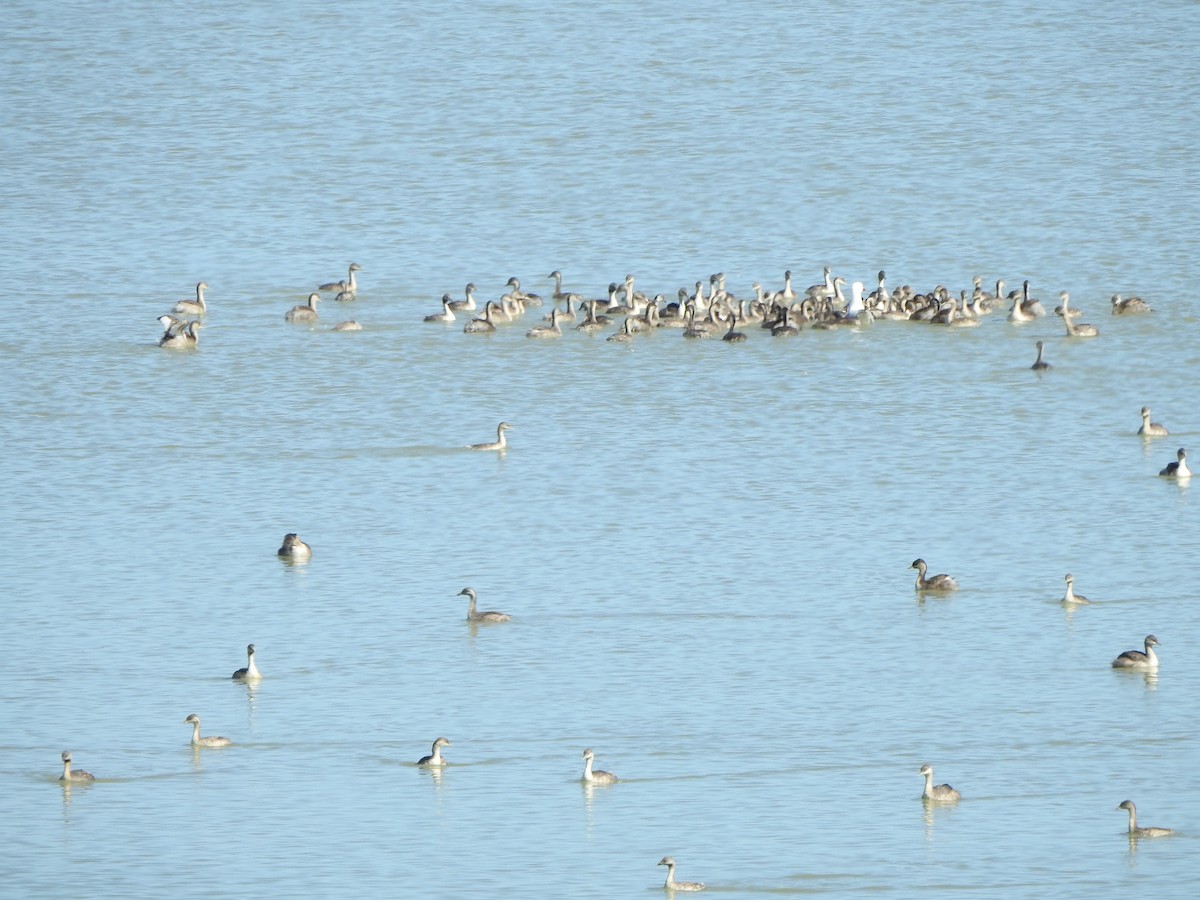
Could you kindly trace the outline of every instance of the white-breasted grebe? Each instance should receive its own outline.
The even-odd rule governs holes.
[[[1151,414],[1150,408],[1143,406],[1141,409],[1142,424],[1137,433],[1142,436],[1146,437],[1165,436],[1169,435],[1168,429],[1160,423],[1155,423],[1150,420]]]
[[[1064,603],[1072,603],[1087,604],[1091,602],[1087,597],[1075,593],[1073,589],[1074,579],[1073,574],[1067,573],[1064,579],[1066,586],[1065,594],[1061,601]]]
[[[190,724],[194,727],[190,743],[194,746],[215,748],[228,746],[233,743],[228,737],[216,736],[201,737],[200,732],[200,719],[195,714],[191,714],[184,720],[184,724]]]
[[[515,427],[506,422],[500,422],[497,427],[497,439],[493,442],[487,442],[469,445],[468,449],[480,451],[505,451],[507,447],[505,432]]]
[[[584,761],[584,770],[581,780],[586,783],[593,784],[612,784],[617,783],[618,779],[616,775],[610,772],[602,770],[593,770],[594,752],[591,748],[583,750],[582,757]]]
[[[950,785],[945,783],[938,785],[933,785],[933,770],[929,764],[923,764],[918,772],[925,778],[922,799],[936,801],[949,802],[958,801],[961,797],[960,793]]]
[[[312,553],[311,547],[300,539],[297,533],[287,533],[284,538],[282,545],[277,552],[277,556],[299,559],[306,559],[310,557]]]
[[[657,865],[662,866],[667,866],[667,875],[664,884],[664,889],[671,891],[696,892],[706,889],[704,883],[687,881],[679,881],[675,880],[674,874],[676,863],[673,857],[669,856],[664,856]]]
[[[1191,472],[1186,460],[1186,451],[1184,447],[1177,450],[1177,460],[1169,463],[1159,472],[1159,476],[1179,478],[1190,478]]]
[[[232,679],[244,681],[253,681],[260,680],[262,676],[255,662],[255,645],[250,643],[247,647],[247,664],[245,668],[240,668],[233,673]]]
[[[1137,822],[1135,804],[1130,800],[1124,800],[1115,808],[1127,810],[1129,819],[1128,830],[1129,836],[1134,838],[1143,837],[1162,837],[1174,834],[1173,829],[1147,826],[1138,827]]]
[[[72,769],[72,756],[70,751],[62,751],[61,758],[63,765],[63,772],[59,780],[65,782],[91,782],[95,780],[95,776],[85,770],[77,769]]]
[[[451,746],[451,742],[445,737],[440,736],[433,741],[431,754],[424,756],[418,761],[417,765],[422,766],[444,766],[448,762],[441,756],[441,748]]]
[[[1152,634],[1144,638],[1144,651],[1128,650],[1120,654],[1112,663],[1112,668],[1158,669],[1159,661],[1152,647],[1160,645],[1159,640]]]
[[[526,337],[538,339],[549,339],[561,337],[563,333],[559,324],[559,309],[553,308],[550,314],[549,324],[536,326],[526,332]]]
[[[357,288],[356,273],[362,270],[358,263],[351,263],[348,268],[347,280],[327,283],[319,286],[317,290],[321,292],[336,292],[335,300],[344,302],[355,298]]]
[[[477,306],[475,301],[474,294],[477,289],[475,283],[468,283],[465,287],[464,291],[465,299],[459,300],[452,299],[450,303],[451,310],[459,311],[472,311],[476,310]]]
[[[919,570],[914,584],[917,591],[950,591],[957,590],[959,586],[954,578],[946,574],[938,574],[926,578],[927,565],[923,559],[918,558],[911,563],[910,568]]]
[[[204,293],[208,288],[208,284],[202,281],[196,285],[195,291],[196,295],[196,300],[182,300],[176,303],[172,311],[177,313],[181,313],[191,315],[203,315],[207,313],[207,308]]]
[[[480,611],[476,610],[477,595],[473,588],[467,587],[459,592],[458,596],[465,595],[469,597],[467,620],[474,622],[506,622],[511,620],[510,616],[504,613],[496,611]]]
[[[318,319],[317,305],[321,299],[318,293],[314,292],[309,295],[307,304],[295,306],[285,314],[285,320],[290,322],[305,321],[314,321]]]
[[[447,292],[442,295],[441,302],[443,307],[442,312],[424,316],[424,322],[445,323],[455,322],[456,318],[452,306],[452,298]]]

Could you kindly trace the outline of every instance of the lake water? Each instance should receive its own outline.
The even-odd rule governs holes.
[[[1198,489],[1155,476],[1181,446],[1200,445],[1194,260],[1200,253],[1197,4],[1030,3],[475,3],[44,4],[8,2],[0,54],[0,220],[5,238],[0,337],[5,626],[0,631],[0,880],[9,896],[201,896],[652,897],[660,894],[663,854],[720,896],[1193,897],[1200,858]],[[469,281],[494,300],[510,276],[544,294],[552,268],[588,297],[627,275],[668,296],[722,270],[732,291],[817,282],[825,264],[848,279],[967,289],[973,276],[1030,284],[1049,306],[1066,289],[1102,336],[1069,342],[1055,316],[1017,327],[1001,313],[966,331],[890,322],[779,341],[753,328],[745,345],[686,341],[667,329],[624,346],[569,331],[559,342],[524,339],[537,314],[485,338],[421,320]],[[211,308],[197,352],[162,351],[156,318],[205,279]],[[317,326],[286,325],[283,312],[360,262],[358,299],[322,305]],[[1158,676],[1112,671],[1110,660],[1154,632],[1163,642]],[[957,594],[918,596],[909,565],[916,556],[962,582]],[[917,769],[926,762],[964,794],[956,806],[925,807]],[[514,621],[474,628],[465,621],[464,585]],[[1118,802],[1177,835],[1130,844]],[[183,718],[192,712],[233,747],[192,752]],[[1107,313],[1113,292],[1146,296],[1154,315],[1119,319]],[[283,565],[274,551],[292,530],[315,547],[308,565]],[[585,746],[621,783],[589,790],[579,783]],[[466,452],[504,419],[515,424],[506,455]],[[96,784],[60,787],[58,755],[68,747]],[[255,689],[229,680],[252,641],[265,677]],[[414,766],[439,734],[451,738],[443,773]],[[1146,404],[1173,434],[1147,443],[1134,436]],[[1093,603],[1070,611],[1058,603],[1067,571]],[[1054,369],[1030,372],[1039,338]],[[363,332],[328,330],[353,316]]]

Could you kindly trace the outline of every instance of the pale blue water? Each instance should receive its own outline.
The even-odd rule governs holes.
[[[1196,488],[1154,475],[1200,432],[1192,265],[1200,250],[1197,5],[896,3],[410,4],[6,5],[0,57],[0,221],[5,239],[0,337],[5,624],[0,635],[0,881],[11,896],[657,896],[664,853],[719,895],[1192,897],[1200,859],[1195,697],[1200,686]],[[972,276],[1031,284],[1049,306],[1064,288],[1102,332],[1095,342],[1067,342],[1058,320],[953,331],[900,323],[731,346],[660,332],[625,348],[571,332],[555,343],[523,338],[534,317],[483,339],[420,320],[470,280],[495,299],[510,275],[546,294],[551,268],[589,297],[628,273],[666,295],[723,270],[733,290],[817,282],[824,264],[851,280],[968,288]],[[160,351],[156,318],[204,278],[211,308],[197,353]],[[356,302],[323,304],[318,328],[285,325],[282,314],[355,260],[364,267]],[[1153,631],[1163,642],[1158,678],[1111,671],[1109,661]],[[918,600],[908,565],[917,555],[963,582],[956,596]],[[917,770],[926,761],[965,795],[956,808],[924,809]],[[1130,847],[1119,801],[1178,835]],[[515,621],[472,630],[465,622],[464,584]],[[193,755],[183,717],[193,712],[235,746]],[[589,792],[577,782],[587,746],[623,783]],[[273,555],[288,530],[315,546],[310,565],[285,567]],[[1107,315],[1113,292],[1145,295],[1156,313],[1136,320]],[[252,640],[266,678],[255,691],[228,681]],[[466,453],[503,419],[516,423],[506,456]],[[67,747],[98,784],[61,789],[57,755]],[[442,775],[412,766],[438,734],[452,739]],[[1173,434],[1145,445],[1133,435],[1144,404]],[[1093,604],[1068,613],[1057,602],[1068,570]],[[1040,338],[1055,368],[1041,378],[1028,370]],[[327,326],[353,316],[366,330],[334,335]]]

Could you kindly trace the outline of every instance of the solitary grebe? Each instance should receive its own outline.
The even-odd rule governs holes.
[[[191,714],[184,720],[184,724],[193,724],[193,731],[191,742],[192,746],[216,748],[230,745],[232,741],[226,737],[217,736],[201,737],[200,732],[200,720],[195,714]]]
[[[237,669],[232,676],[233,680],[251,681],[260,680],[262,676],[256,665],[255,658],[255,645],[250,643],[247,647],[247,667]]]
[[[949,802],[960,800],[960,793],[948,784],[933,785],[933,773],[930,764],[923,764],[919,771],[925,780],[922,798],[928,800]]]
[[[468,449],[482,451],[505,451],[507,446],[505,432],[515,427],[506,422],[501,422],[497,427],[497,440],[493,442],[488,442],[470,445],[469,444]]]
[[[1159,473],[1160,476],[1179,478],[1190,478],[1191,472],[1186,461],[1186,450],[1180,447],[1177,452],[1177,460],[1166,465]]]
[[[277,552],[277,555],[297,559],[306,559],[310,557],[312,552],[311,547],[300,539],[296,533],[288,533],[284,537],[282,545]]]
[[[445,323],[454,322],[456,319],[452,306],[452,300],[449,294],[446,293],[442,295],[441,301],[443,306],[442,312],[424,316],[424,322],[432,322]]]
[[[584,760],[584,771],[582,777],[583,782],[594,784],[615,784],[618,780],[616,775],[610,772],[602,770],[593,770],[594,753],[592,749],[588,748],[583,751],[582,757]]]
[[[1137,314],[1148,313],[1152,311],[1148,304],[1142,298],[1134,297],[1123,299],[1119,293],[1112,296],[1112,315],[1118,315]]]
[[[1036,344],[1037,350],[1037,358],[1030,368],[1036,371],[1043,371],[1051,368],[1051,364],[1043,360],[1043,341],[1038,340]]]
[[[320,285],[317,290],[323,292],[337,292],[336,300],[345,301],[354,299],[357,287],[355,274],[361,270],[361,265],[352,262],[349,266],[347,280]]]
[[[182,300],[175,304],[172,312],[194,315],[202,315],[206,314],[207,310],[206,302],[204,296],[204,292],[209,286],[203,281],[196,284],[196,298],[194,301],[190,300]]]
[[[1144,640],[1144,651],[1128,650],[1120,654],[1112,663],[1113,668],[1157,669],[1160,662],[1152,648],[1161,644],[1154,635],[1148,635]]]
[[[1066,590],[1062,602],[1065,603],[1072,603],[1087,604],[1092,602],[1083,595],[1075,594],[1073,588],[1074,579],[1072,574],[1069,573],[1065,575]]]
[[[1128,833],[1130,837],[1160,837],[1174,834],[1172,829],[1157,827],[1138,827],[1136,819],[1136,808],[1132,800],[1125,800],[1120,803],[1116,809],[1123,809],[1128,811],[1129,820]]]
[[[476,606],[477,599],[476,592],[471,587],[465,587],[458,595],[465,595],[469,597],[469,601],[467,617],[468,621],[505,622],[512,620],[510,616],[501,612],[495,611],[477,611]]]
[[[450,746],[451,742],[446,737],[438,737],[433,741],[431,754],[423,757],[418,761],[417,765],[422,766],[443,766],[448,763],[441,755],[441,747]]]
[[[70,751],[63,751],[61,755],[63,766],[63,772],[59,780],[65,782],[90,782],[95,780],[95,776],[86,771],[80,769],[72,770],[72,757]]]
[[[657,865],[665,865],[668,869],[666,880],[664,884],[664,889],[675,891],[697,892],[705,889],[705,884],[700,882],[680,881],[676,881],[674,877],[674,872],[676,865],[675,860],[670,856],[666,856],[661,859]]]
[[[338,323],[331,329],[336,332],[353,331],[360,331],[364,328],[357,320],[348,320]]]
[[[1150,408],[1143,406],[1141,410],[1142,424],[1137,433],[1142,436],[1150,437],[1157,436],[1168,436],[1169,433],[1166,427],[1159,423],[1155,423],[1150,421],[1151,412]]]
[[[918,570],[915,585],[917,591],[952,591],[958,589],[958,584],[956,580],[947,574],[938,574],[926,579],[927,565],[923,559],[917,558],[909,567]]]
[[[285,314],[285,320],[293,322],[300,321],[314,321],[318,319],[317,307],[320,297],[318,293],[314,292],[309,295],[307,305],[299,305],[294,307]]]

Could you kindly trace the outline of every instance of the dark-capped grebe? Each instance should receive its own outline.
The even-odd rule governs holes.
[[[1128,650],[1120,654],[1112,663],[1112,668],[1158,669],[1159,661],[1152,647],[1161,644],[1154,635],[1148,635],[1144,640],[1144,651]]]
[[[506,622],[512,620],[509,615],[496,611],[477,611],[476,606],[477,598],[475,590],[466,586],[458,595],[465,595],[469,597],[467,620],[475,622]]]
[[[1063,603],[1070,603],[1087,604],[1091,602],[1089,599],[1082,595],[1076,594],[1073,589],[1074,578],[1072,574],[1068,573],[1064,578],[1066,586],[1065,594],[1062,600]]]
[[[451,742],[446,737],[438,737],[433,741],[431,754],[423,757],[418,761],[417,765],[422,766],[443,766],[448,763],[441,755],[441,748],[451,746]]]
[[[933,785],[933,768],[928,764],[923,764],[918,772],[925,780],[922,798],[926,800],[948,802],[959,801],[960,793],[948,784]]]
[[[1030,368],[1036,371],[1043,371],[1051,368],[1051,364],[1043,360],[1043,353],[1044,343],[1040,340],[1036,342],[1037,354],[1037,358]]]
[[[661,866],[666,865],[668,870],[666,879],[664,883],[664,889],[671,891],[697,892],[705,889],[705,884],[700,882],[680,881],[676,881],[674,875],[676,863],[672,856],[666,856],[661,859],[657,865]]]
[[[319,317],[317,311],[317,305],[321,299],[318,293],[314,292],[309,295],[307,305],[299,305],[294,307],[285,314],[285,320],[290,322],[307,321],[316,321]]]
[[[62,751],[61,758],[63,765],[63,772],[59,780],[63,782],[91,782],[95,780],[95,776],[86,771],[79,769],[72,770],[72,756],[70,751]]]
[[[1174,833],[1172,829],[1157,827],[1141,827],[1137,825],[1135,804],[1130,800],[1125,800],[1120,803],[1116,809],[1122,809],[1127,810],[1129,820],[1128,833],[1131,838],[1148,837],[1159,837],[1168,836]]]
[[[1146,437],[1165,436],[1169,435],[1167,428],[1159,423],[1150,422],[1151,412],[1150,408],[1145,406],[1141,408],[1142,424],[1137,433],[1142,436]]]
[[[1147,302],[1138,297],[1131,297],[1123,300],[1121,294],[1116,294],[1112,296],[1112,315],[1118,315],[1139,314],[1148,313],[1152,311]]]
[[[442,295],[441,302],[443,307],[442,312],[424,316],[424,322],[445,323],[455,322],[456,318],[452,306],[452,299],[448,293]]]
[[[356,263],[349,264],[347,280],[328,283],[319,286],[317,290],[321,292],[337,292],[336,300],[344,302],[355,298],[357,286],[356,279],[356,273],[361,271],[361,266]]]
[[[488,442],[470,445],[469,444],[468,449],[480,451],[504,451],[507,447],[505,432],[515,427],[506,422],[501,422],[497,427],[497,440],[493,442]]]
[[[1160,476],[1179,478],[1190,478],[1191,472],[1186,461],[1186,450],[1180,447],[1177,451],[1177,460],[1166,465],[1159,473]]]
[[[278,556],[296,559],[306,559],[310,557],[312,553],[311,547],[300,539],[296,533],[287,533],[284,538],[282,545],[277,552]]]
[[[198,747],[208,747],[212,748],[223,747],[231,745],[232,741],[226,737],[218,736],[201,737],[200,732],[200,719],[194,714],[190,714],[184,721],[185,724],[191,724],[193,727],[193,732],[191,740],[191,745]]]
[[[176,303],[172,311],[176,313],[180,313],[190,315],[203,315],[207,313],[207,308],[204,293],[209,287],[205,282],[201,281],[196,286],[196,300],[183,300]]]
[[[588,748],[583,751],[582,757],[584,761],[584,769],[581,781],[591,784],[612,784],[617,783],[618,779],[616,775],[610,772],[602,770],[593,770],[594,753],[592,749]]]
[[[255,658],[255,645],[250,643],[247,647],[247,667],[237,669],[232,676],[233,680],[250,681],[260,680],[262,676],[256,665]]]
[[[953,591],[958,589],[958,582],[952,577],[945,574],[937,574],[931,577],[926,578],[927,565],[923,559],[917,558],[909,567],[918,570],[915,585],[917,591]]]

